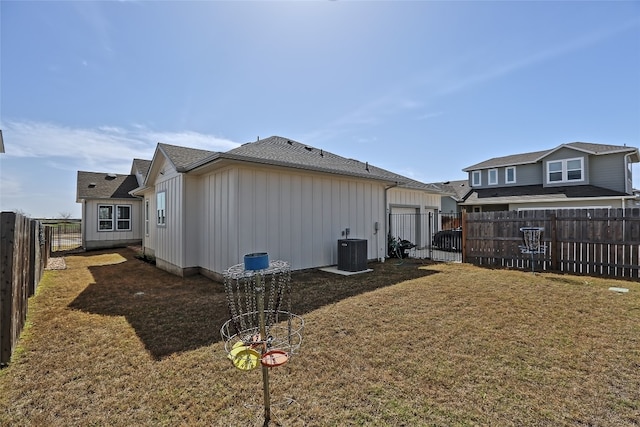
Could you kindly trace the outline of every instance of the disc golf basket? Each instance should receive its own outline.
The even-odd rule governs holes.
[[[265,425],[268,425],[271,415],[270,408],[269,369],[288,363],[301,345],[304,320],[291,312],[290,265],[284,261],[269,261],[267,253],[245,254],[244,264],[235,265],[224,271],[224,285],[231,318],[222,325],[221,332],[228,358],[237,369],[247,371],[262,367]]]
[[[531,264],[532,272],[535,272],[534,267],[534,254],[542,254],[546,252],[546,245],[541,244],[541,240],[544,229],[543,227],[523,227],[519,229],[523,234],[523,242],[524,244],[520,246],[521,253],[526,254],[530,254],[531,258]]]

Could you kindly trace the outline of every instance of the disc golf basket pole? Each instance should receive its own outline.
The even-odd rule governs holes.
[[[264,426],[268,425],[271,418],[271,405],[269,375],[269,369],[287,363],[301,345],[304,322],[301,317],[291,313],[290,282],[290,265],[283,261],[269,262],[267,253],[245,254],[244,264],[235,265],[224,271],[224,282],[228,305],[231,317],[221,328],[221,335],[225,343],[225,350],[233,365],[238,369],[246,371],[256,369],[260,364],[262,369],[264,412]]]
[[[264,291],[261,274],[256,274],[256,281],[257,306],[259,321],[259,332],[261,337],[267,337],[266,332],[266,328],[264,308]],[[262,365],[263,389],[265,426],[267,425],[271,417],[270,408],[269,372],[268,367],[263,364]],[[261,355],[266,354],[266,340],[261,346]]]
[[[523,227],[519,229],[523,234],[523,242],[524,244],[520,246],[521,253],[526,254],[530,254],[531,260],[531,265],[532,273],[535,273],[534,262],[534,254],[545,253],[546,249],[546,245],[541,245],[541,239],[544,228],[542,227]]]

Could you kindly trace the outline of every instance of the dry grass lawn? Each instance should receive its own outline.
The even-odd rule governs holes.
[[[306,324],[301,352],[287,364],[271,370],[272,425],[299,426],[389,425],[394,426],[640,426],[640,283],[585,277],[483,269],[468,265],[389,260],[384,264],[370,263],[375,272],[347,277],[317,271],[292,274],[294,312],[304,317]],[[31,304],[27,325],[11,365],[0,372],[0,425],[35,426],[168,426],[191,425],[214,426],[263,425],[261,370],[237,371],[226,357],[218,330],[228,317],[223,285],[198,276],[181,280],[135,258],[129,249],[66,256],[67,270],[47,271]],[[607,290],[611,285],[630,289],[623,294]]]

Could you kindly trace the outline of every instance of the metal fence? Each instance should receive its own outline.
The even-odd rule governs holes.
[[[82,248],[81,220],[41,220],[43,224],[52,229],[51,250],[53,252],[57,252],[74,250]]]
[[[411,248],[406,251],[409,257],[431,259],[438,261],[457,262],[462,262],[462,213],[448,213],[431,212],[420,214],[411,214],[407,213],[395,214],[389,214],[389,238],[410,242]]]

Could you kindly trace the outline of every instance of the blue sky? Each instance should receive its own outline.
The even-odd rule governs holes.
[[[534,2],[511,1],[401,2],[245,2],[183,1],[44,2],[0,1],[0,121],[6,153],[0,155],[0,210],[17,210],[37,218],[55,218],[67,213],[80,218],[80,205],[75,203],[76,171],[129,173],[133,157],[151,159],[157,142],[223,151],[260,137],[282,135],[342,156],[354,158],[428,183],[467,178],[461,169],[492,157],[553,148],[573,140],[640,147],[640,1]],[[634,166],[634,186],[640,189],[640,167]]]

